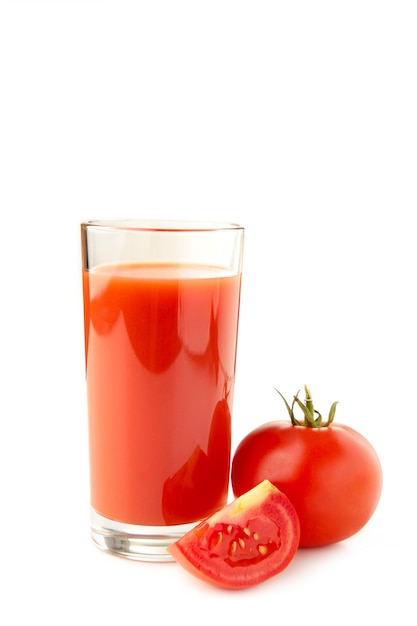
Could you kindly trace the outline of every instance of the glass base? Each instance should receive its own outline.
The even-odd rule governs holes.
[[[91,508],[91,532],[94,543],[102,550],[125,558],[142,561],[165,562],[175,561],[167,550],[168,546],[177,540],[194,527],[198,522],[187,524],[168,526],[144,526],[118,522],[104,517]]]

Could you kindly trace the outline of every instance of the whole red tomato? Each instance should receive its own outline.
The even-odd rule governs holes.
[[[286,495],[294,505],[300,521],[300,547],[314,547],[338,542],[355,534],[366,524],[376,509],[382,491],[382,471],[379,459],[372,445],[358,432],[347,426],[333,422],[336,403],[331,406],[328,420],[324,423],[321,416],[314,408],[309,390],[306,386],[306,400],[305,405],[295,396],[291,407],[281,394],[292,421],[276,421],[264,424],[247,435],[237,447],[232,463],[231,477],[234,494],[238,496],[262,481],[267,479]],[[300,406],[305,418],[300,423],[294,416],[294,406]]]

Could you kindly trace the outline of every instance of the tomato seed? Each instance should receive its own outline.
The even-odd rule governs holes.
[[[260,545],[258,546],[257,547],[258,551],[263,557],[267,552],[268,550],[266,546],[264,545]]]
[[[250,537],[251,532],[250,531],[248,527],[244,527],[243,529],[243,533],[248,537]]]
[[[254,532],[253,535],[253,537],[255,541],[259,540],[259,534],[256,532]]]
[[[241,538],[238,539],[238,540],[240,548],[243,549],[245,548],[245,541]]]

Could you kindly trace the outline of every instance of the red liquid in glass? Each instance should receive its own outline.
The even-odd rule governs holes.
[[[91,505],[101,515],[121,522],[143,525],[170,525],[196,521],[207,516],[227,502],[231,437],[231,405],[233,394],[239,304],[240,276],[223,276],[220,269],[170,265],[121,265],[102,267],[83,273],[85,313],[86,361],[90,441]]]

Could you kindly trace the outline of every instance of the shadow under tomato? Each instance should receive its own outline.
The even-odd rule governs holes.
[[[289,577],[299,577],[301,573],[304,577],[307,573],[314,579],[314,572],[318,567],[318,560],[321,568],[326,561],[330,562],[336,558],[339,559],[347,547],[343,541],[324,546],[312,547],[300,547],[294,557],[288,568],[282,573]]]

